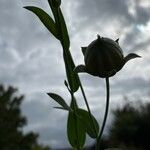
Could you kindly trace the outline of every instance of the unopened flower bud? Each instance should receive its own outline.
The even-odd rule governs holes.
[[[80,65],[75,68],[75,71],[78,72],[86,72],[92,75],[101,77],[103,78],[110,77],[116,74],[124,65],[128,60],[138,57],[140,57],[139,55],[132,53],[128,55],[125,57],[123,56],[123,52],[121,48],[118,43],[119,38],[115,41],[111,39],[102,37],[101,38],[98,34],[98,38],[91,43],[86,47],[83,48],[82,50],[83,50],[85,65]]]

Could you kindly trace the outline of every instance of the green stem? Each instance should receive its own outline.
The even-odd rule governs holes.
[[[79,139],[78,134],[79,136],[78,129],[77,125],[78,127],[78,125],[76,113],[77,106],[75,105],[77,105],[76,102],[73,92],[70,91],[71,93],[73,104],[73,110],[74,110],[73,114],[75,122],[76,138],[77,138],[77,150],[80,150],[80,146]]]
[[[91,111],[86,97],[82,84],[80,80],[80,77],[79,79],[79,84],[81,89],[82,95],[83,95],[86,106],[89,113],[90,118],[92,121],[94,132],[97,133],[96,126],[94,122],[94,119],[93,119]]]
[[[106,107],[105,111],[104,118],[102,125],[101,130],[97,139],[96,147],[95,150],[100,150],[100,146],[101,138],[103,133],[107,118],[108,114],[109,106],[110,90],[109,82],[109,78],[106,78],[106,89],[107,93],[106,98]]]

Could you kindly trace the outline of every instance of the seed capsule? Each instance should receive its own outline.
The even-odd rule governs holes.
[[[85,65],[80,65],[75,68],[76,71],[79,72],[86,72],[92,75],[101,77],[102,78],[110,77],[116,74],[124,65],[128,60],[138,57],[140,57],[139,55],[132,53],[128,55],[125,57],[123,56],[123,52],[121,48],[118,43],[119,38],[115,41],[111,39],[102,37],[101,38],[98,34],[98,38],[92,42],[86,47],[82,48],[84,56]]]

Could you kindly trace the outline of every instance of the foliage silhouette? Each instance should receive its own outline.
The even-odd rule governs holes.
[[[106,139],[104,143],[110,143],[107,145],[114,147],[118,147],[123,150],[146,150],[150,149],[149,134],[150,136],[150,103],[141,104],[141,103],[136,104],[136,106],[132,103],[127,102],[122,108],[117,108],[117,109],[113,111],[114,115],[114,120],[111,127],[109,131],[109,135],[108,139]]]
[[[38,134],[36,133],[31,132],[24,134],[23,131],[23,127],[27,124],[27,120],[25,116],[22,115],[21,111],[20,106],[24,98],[24,96],[23,95],[19,96],[18,97],[16,93],[17,91],[18,90],[10,86],[7,88],[6,88],[2,85],[0,85],[0,149],[3,150],[49,150],[49,147],[43,147],[43,146],[38,144],[37,142]]]

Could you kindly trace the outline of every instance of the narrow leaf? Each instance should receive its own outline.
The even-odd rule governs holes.
[[[64,80],[64,83],[67,88],[68,88],[69,85],[68,84],[66,80]]]
[[[87,47],[81,47],[81,48],[83,55],[85,55]]]
[[[74,72],[75,65],[73,61],[71,56],[70,51],[64,51],[63,55],[65,64],[66,72],[67,77],[69,85],[70,85],[70,88],[72,92],[76,92],[78,90],[79,86],[79,78],[76,72]]]
[[[65,109],[70,111],[71,109],[70,108],[62,97],[54,93],[47,93],[50,97],[63,107]]]
[[[70,41],[67,28],[63,15],[59,6],[58,8],[53,7],[53,0],[48,0],[48,2],[51,8],[52,12],[54,16],[58,31],[59,31],[60,40],[63,45],[63,47],[65,50],[69,50],[70,45]]]
[[[32,12],[38,16],[38,17],[48,30],[58,39],[58,34],[56,28],[55,22],[53,20],[45,11],[40,8],[33,6],[28,6],[24,7],[24,8]]]
[[[82,124],[83,124],[86,131],[88,135],[92,138],[97,138],[99,131],[99,125],[97,121],[93,115],[92,118],[90,117],[89,112],[88,112],[85,110],[81,109],[77,109],[77,116]],[[93,121],[96,128],[96,131],[94,130]]]
[[[52,108],[63,110],[70,111],[68,109],[61,107],[54,107]]]
[[[67,28],[63,15],[60,8],[58,10],[59,19],[61,30],[62,34],[61,32],[62,36],[62,40],[64,48],[64,49],[69,50],[70,45],[70,41]]]
[[[58,22],[56,21],[58,17],[57,14],[57,10],[54,6],[53,8],[53,0],[48,0],[49,5],[51,9],[55,19],[55,22]]]
[[[59,6],[60,8],[61,2],[61,0],[52,0],[52,6],[57,9]]]

